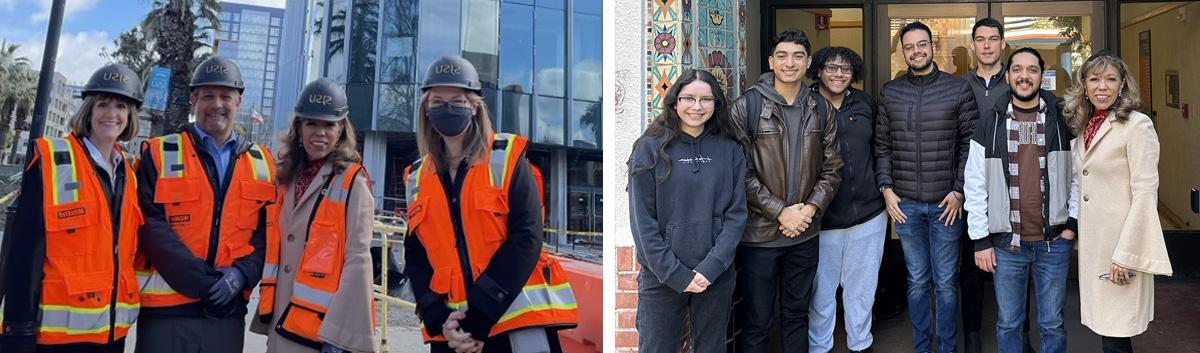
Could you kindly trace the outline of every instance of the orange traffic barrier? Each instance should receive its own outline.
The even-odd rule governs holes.
[[[602,298],[603,286],[602,265],[564,257],[557,257],[567,273],[578,303],[579,322],[577,328],[569,330],[560,331],[560,339],[564,353],[602,353],[603,322],[602,315]]]

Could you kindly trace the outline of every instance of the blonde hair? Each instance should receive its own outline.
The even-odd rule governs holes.
[[[278,153],[277,168],[277,184],[285,185],[289,184],[297,179],[300,173],[307,165],[309,159],[306,151],[302,146],[300,129],[304,118],[293,115],[290,129],[281,139],[282,143]],[[326,158],[326,163],[332,163],[334,174],[339,173],[347,168],[352,164],[360,162],[362,158],[357,149],[356,133],[348,117],[337,122],[341,127],[341,132],[338,137],[338,141],[331,152]]]
[[[80,137],[90,137],[92,130],[91,123],[93,110],[96,105],[103,101],[122,101],[128,103],[129,113],[126,126],[117,139],[119,141],[128,141],[136,135],[139,127],[139,120],[137,116],[138,108],[135,102],[125,97],[104,93],[94,93],[88,95],[84,100],[81,106],[69,120],[68,125],[73,134]]]
[[[1084,63],[1081,67],[1077,76],[1073,79],[1074,83],[1068,90],[1064,98],[1064,115],[1068,120],[1072,129],[1076,135],[1083,133],[1090,119],[1094,113],[1095,108],[1087,98],[1086,83],[1089,75],[1097,74],[1111,67],[1117,70],[1122,82],[1119,91],[1118,98],[1109,109],[1110,114],[1114,114],[1118,122],[1128,121],[1130,113],[1140,108],[1142,104],[1136,79],[1123,60],[1110,55],[1100,55]]]
[[[466,90],[465,94],[476,110],[471,123],[465,132],[464,151],[463,160],[470,164],[481,163],[488,147],[487,145],[494,133],[491,123],[491,117],[486,103],[480,94],[473,91]],[[441,134],[436,131],[428,120],[427,113],[429,106],[430,95],[428,91],[422,94],[417,117],[417,142],[421,156],[431,155],[437,163],[444,164],[447,156]]]

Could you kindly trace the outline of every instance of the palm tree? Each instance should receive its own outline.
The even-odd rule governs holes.
[[[147,38],[154,38],[154,52],[158,54],[157,65],[168,67],[172,69],[167,106],[164,119],[154,120],[152,133],[156,135],[180,130],[188,122],[189,106],[188,100],[190,76],[197,62],[197,50],[209,47],[209,31],[220,29],[219,15],[222,8],[219,0],[155,0],[151,10],[140,24]]]
[[[6,147],[16,139],[9,140],[9,136],[16,136],[13,122],[14,114],[22,122],[29,114],[35,98],[33,94],[36,90],[36,79],[31,68],[30,62],[27,58],[16,56],[16,50],[21,46],[5,41],[0,41],[0,147]]]

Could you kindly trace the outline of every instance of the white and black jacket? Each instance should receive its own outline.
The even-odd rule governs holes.
[[[1011,205],[1009,178],[1008,130],[1006,122],[1011,116],[1012,109],[1009,98],[996,101],[992,116],[981,116],[975,127],[964,172],[965,209],[969,236],[975,243],[975,251],[1011,244],[1013,228],[1010,216]],[[1046,240],[1051,240],[1067,229],[1077,231],[1076,218],[1078,214],[1078,180],[1072,168],[1071,142],[1073,135],[1062,113],[1061,100],[1043,89],[1041,93],[1042,114],[1046,114],[1045,123],[1046,174],[1041,175],[1047,189],[1043,196],[1043,212]]]

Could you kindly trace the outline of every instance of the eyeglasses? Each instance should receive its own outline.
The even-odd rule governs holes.
[[[920,49],[923,50],[927,49],[930,47],[931,43],[930,41],[921,41],[917,43],[916,43],[915,47]],[[913,51],[915,45],[911,44],[906,44],[904,45],[903,46],[903,50],[907,52],[908,51]]]
[[[825,73],[829,74],[833,74],[839,71],[846,74],[851,74],[853,69],[853,65],[843,65],[829,64],[825,64],[823,68]]]
[[[685,107],[692,107],[698,102],[704,107],[713,107],[715,104],[715,97],[703,97],[699,98],[691,97],[680,97],[676,100],[678,104]]]

